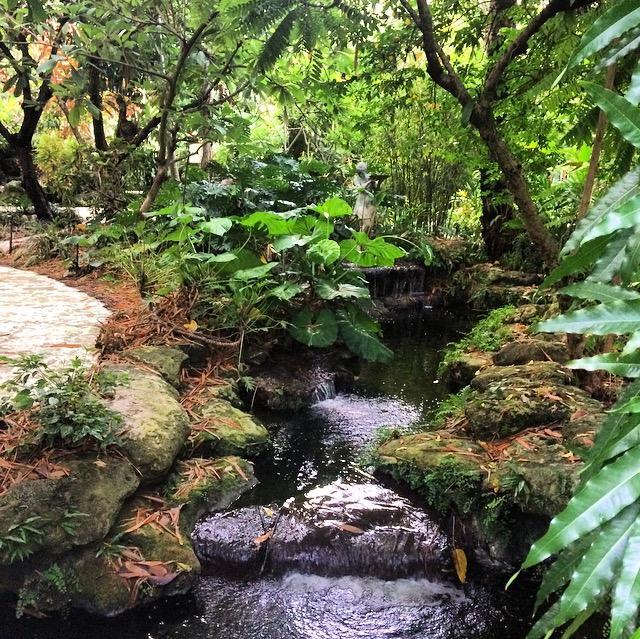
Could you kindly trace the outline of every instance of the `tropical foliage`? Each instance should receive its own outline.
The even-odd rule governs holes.
[[[555,628],[566,627],[563,637],[569,637],[598,610],[610,605],[611,615],[610,639],[630,637],[636,629],[640,602],[640,526],[638,517],[640,505],[640,449],[638,412],[640,385],[636,380],[628,386],[602,426],[581,474],[581,485],[565,510],[553,519],[547,532],[532,548],[522,566],[526,569],[557,555],[555,561],[546,573],[538,595],[537,606],[543,605],[555,592],[562,592],[529,633],[531,639],[550,636]],[[575,299],[575,309],[541,323],[538,327],[542,331],[598,335],[614,334],[626,338],[626,344],[617,351],[576,360],[571,367],[588,370],[603,370],[629,378],[639,378],[640,294],[636,289],[640,264],[638,249],[638,171],[636,167],[611,187],[578,224],[562,250],[562,262],[547,278],[543,285],[550,286],[569,276],[586,273],[585,280],[565,286],[560,292]],[[588,58],[598,57],[602,66],[611,65],[627,53],[640,25],[640,2],[627,0],[617,4],[602,15],[586,33],[567,67],[567,72]],[[625,97],[593,83],[584,84],[586,91],[627,141],[636,147],[640,145],[640,111],[634,98],[638,79],[635,73]]]

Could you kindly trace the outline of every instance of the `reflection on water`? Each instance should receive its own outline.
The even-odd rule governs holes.
[[[249,498],[252,502],[265,504],[274,501],[283,501],[293,494],[300,494],[315,486],[330,483],[338,478],[351,479],[358,477],[358,462],[362,451],[374,438],[377,430],[386,426],[404,428],[426,418],[447,394],[447,389],[437,380],[437,370],[446,343],[456,340],[469,323],[446,317],[423,322],[419,333],[399,338],[392,338],[388,342],[395,355],[391,364],[364,363],[352,391],[339,393],[336,397],[318,402],[310,408],[291,415],[267,413],[259,416],[275,434],[272,453],[258,461],[256,470],[261,483]]]

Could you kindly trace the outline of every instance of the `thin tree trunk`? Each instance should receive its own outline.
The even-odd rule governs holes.
[[[149,212],[159,192],[162,185],[166,179],[168,167],[167,164],[158,167],[151,186],[148,191],[142,204],[141,203],[140,212],[141,214]]]
[[[212,144],[209,140],[203,144],[201,153],[200,166],[201,170],[206,170],[211,162],[213,157]]]
[[[58,97],[56,101],[60,109],[64,115],[71,130],[75,138],[78,143],[83,144],[84,141],[77,126],[73,125],[69,119],[70,113],[68,108],[64,100]]]
[[[89,72],[89,98],[96,109],[100,112],[99,116],[92,115],[92,125],[94,137],[94,142],[96,150],[105,151],[109,149],[104,127],[104,120],[102,114],[103,102],[99,70],[95,66],[91,66]],[[125,106],[125,118],[126,116],[126,104]]]
[[[507,146],[504,140],[499,133],[490,109],[478,107],[473,110],[471,121],[488,147],[490,155],[499,167],[503,175],[505,184],[512,196],[516,205],[525,228],[530,238],[538,247],[545,263],[549,266],[556,265],[559,251],[559,246],[555,239],[545,227],[529,191],[522,166]]]
[[[53,210],[38,179],[36,168],[33,159],[33,150],[31,146],[20,146],[15,149],[17,159],[21,169],[23,186],[27,195],[32,202],[36,216],[40,219],[49,220],[53,218]]]
[[[577,220],[582,219],[586,214],[590,206],[597,176],[604,138],[608,124],[608,120],[605,112],[600,110],[597,123],[589,165],[587,174],[577,214]],[[605,88],[610,90],[613,88],[616,74],[616,65],[614,64],[607,68],[607,72],[605,82]]]
[[[170,178],[176,181],[180,181],[180,174],[175,157],[175,149],[171,148],[168,153],[167,161],[169,165],[168,173]]]

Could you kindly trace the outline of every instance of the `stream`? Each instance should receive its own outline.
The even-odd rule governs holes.
[[[5,612],[0,613],[0,639],[269,639],[523,639],[529,626],[534,588],[522,581],[504,592],[505,575],[472,577],[462,586],[449,574],[382,579],[376,576],[317,574],[304,571],[268,572],[261,576],[242,577],[232,571],[216,570],[216,565],[205,561],[203,575],[190,596],[160,603],[113,620],[96,620],[74,614],[69,621],[14,620]],[[417,331],[386,340],[397,355],[392,365],[365,365],[353,388],[332,396],[329,388],[314,406],[293,416],[260,414],[265,423],[276,430],[273,451],[256,462],[256,473],[261,483],[234,505],[249,510],[257,505],[280,504],[289,498],[338,481],[339,485],[354,483],[365,486],[373,481],[359,467],[359,458],[381,426],[406,427],[429,416],[448,392],[438,382],[436,373],[443,347],[468,327],[468,322],[458,322],[448,315],[426,319]],[[223,515],[212,515],[199,524],[200,530],[215,526]],[[416,509],[423,518],[429,516]]]

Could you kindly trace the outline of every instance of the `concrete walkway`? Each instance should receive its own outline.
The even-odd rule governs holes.
[[[95,344],[102,324],[110,314],[102,303],[79,290],[67,286],[53,279],[31,272],[0,266],[0,355],[14,358],[27,354],[41,354],[48,364],[56,366],[64,365],[77,356],[90,365],[96,358]],[[0,383],[10,376],[12,367],[0,361]]]

